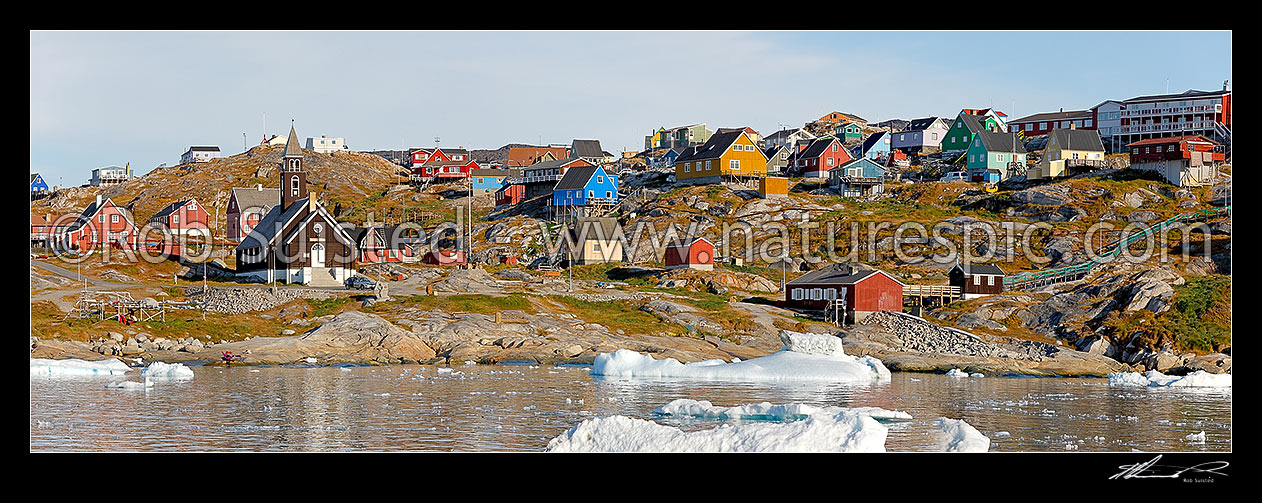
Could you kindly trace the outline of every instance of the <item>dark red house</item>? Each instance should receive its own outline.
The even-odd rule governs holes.
[[[458,250],[434,250],[427,253],[423,256],[422,262],[431,265],[456,266],[465,265],[466,261],[465,252]]]
[[[793,176],[799,176],[811,178],[828,178],[828,171],[833,168],[847,163],[852,160],[851,154],[836,137],[826,136],[805,142],[799,142],[796,147],[798,151],[790,155],[785,170]]]
[[[150,217],[149,222],[153,227],[163,229],[172,236],[186,236],[191,239],[193,238],[202,239],[210,237],[210,216],[206,209],[194,199],[187,199],[169,204]]]
[[[56,242],[64,249],[82,252],[99,251],[106,247],[118,249],[138,250],[138,230],[127,210],[116,205],[108,198],[103,200],[99,194],[96,201],[89,205],[77,218],[74,222],[67,226],[62,234],[56,238]]]
[[[903,284],[888,274],[876,269],[859,270],[848,264],[836,264],[804,274],[786,283],[784,306],[790,308],[815,311],[823,311],[841,307],[847,323],[854,323],[862,320],[872,313],[883,311],[902,311]]]
[[[416,262],[416,249],[419,244],[418,230],[405,228],[397,226],[374,226],[353,229],[350,233],[356,244],[356,254],[355,261],[361,264],[374,263],[389,263]]]
[[[507,183],[495,192],[495,201],[497,206],[508,205],[514,205],[519,203],[525,199],[525,186],[523,183],[515,182],[513,183]]]
[[[963,298],[966,300],[982,296],[998,294],[1003,292],[1003,279],[1006,274],[997,266],[990,264],[956,264],[948,273],[950,286],[962,287]]]
[[[664,258],[665,269],[686,268],[705,270],[712,270],[714,263],[714,244],[704,238],[696,238],[686,243],[667,247]]]

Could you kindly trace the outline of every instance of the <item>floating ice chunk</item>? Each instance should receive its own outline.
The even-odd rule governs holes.
[[[786,330],[782,330],[779,335],[785,350],[797,353],[833,356],[845,356],[844,349],[840,338],[832,335],[795,332]]]
[[[982,373],[974,373],[970,374],[970,377],[984,377],[984,374]]]
[[[596,355],[590,375],[613,377],[722,379],[737,380],[777,380],[784,381],[801,380],[855,382],[889,381],[891,373],[879,360],[869,356],[857,357],[841,354],[811,354],[782,350],[763,357],[737,362],[708,361],[684,364],[674,359],[657,360],[651,356],[624,349],[611,353]]]
[[[156,378],[181,379],[190,379],[194,377],[194,373],[192,369],[180,363],[170,364],[162,362],[154,362],[140,372],[142,376]]]
[[[957,368],[953,368],[947,372],[945,376],[954,377],[969,377],[969,374],[966,372]]]
[[[155,384],[148,378],[146,378],[142,381],[123,381],[107,383],[104,387],[108,388],[123,389],[133,390],[150,388]]]
[[[1010,432],[1004,431],[994,432],[994,436],[998,438],[1004,438],[1009,437],[1011,436]]]
[[[76,359],[70,359],[60,360],[31,358],[30,363],[31,375],[67,376],[124,375],[130,368],[127,364],[117,359],[112,359],[97,361],[87,361]]]
[[[622,416],[588,419],[550,441],[546,450],[550,452],[883,452],[888,429],[871,417],[851,412],[842,412],[833,416],[820,415],[789,423],[750,423],[742,424],[726,423],[715,428],[690,432],[644,420]]]
[[[944,417],[937,420],[941,433],[940,444],[943,452],[987,452],[991,440],[963,420],[948,419]]]
[[[454,371],[450,368],[438,368],[437,371],[439,373],[450,373]]]
[[[1213,374],[1200,370],[1190,373],[1185,376],[1169,376],[1155,370],[1151,370],[1143,375],[1136,372],[1114,373],[1108,374],[1109,386],[1138,386],[1161,387],[1231,387],[1231,374]]]
[[[851,412],[879,419],[912,419],[911,415],[901,411],[891,411],[876,407],[843,408],[839,407],[818,407],[805,404],[790,404],[776,405],[766,402],[730,407],[714,406],[711,402],[688,399],[677,399],[654,410],[655,415],[685,416],[718,420],[752,420],[793,421],[816,415],[833,416],[843,412]]]
[[[1206,440],[1206,435],[1204,431],[1200,431],[1202,432],[1187,435],[1184,440],[1194,443],[1199,443],[1203,444]]]

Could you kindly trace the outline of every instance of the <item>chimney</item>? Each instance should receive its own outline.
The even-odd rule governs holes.
[[[308,210],[312,212],[316,211],[317,207],[316,199],[314,194],[309,194],[309,206]]]
[[[1063,113],[1063,108],[1062,106],[1059,110],[1059,111]]]
[[[99,208],[101,204],[101,196],[102,195],[98,194],[96,196],[96,206]]]

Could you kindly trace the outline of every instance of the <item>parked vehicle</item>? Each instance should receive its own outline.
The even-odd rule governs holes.
[[[946,182],[963,181],[967,181],[967,173],[962,171],[956,171],[952,172],[949,172],[939,180]]]
[[[373,280],[365,276],[359,275],[350,277],[346,281],[346,287],[353,289],[358,289],[367,290],[375,288],[376,284]]]

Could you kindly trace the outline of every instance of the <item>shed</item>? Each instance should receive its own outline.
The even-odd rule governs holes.
[[[848,264],[836,264],[809,272],[785,284],[785,298],[784,303],[786,307],[806,310],[821,311],[835,307],[831,304],[838,300],[844,309],[847,323],[854,323],[862,320],[872,313],[883,311],[902,311],[902,298],[904,284],[882,271],[875,269],[860,270]]]
[[[759,194],[761,198],[776,197],[785,197],[788,193],[788,179],[783,177],[762,177],[759,183]]]
[[[664,264],[666,269],[686,268],[702,270],[713,270],[714,262],[714,245],[706,238],[696,238],[685,243],[667,247],[664,258]]]
[[[433,265],[454,266],[463,265],[467,262],[464,252],[459,250],[433,250],[425,254],[422,260],[423,263]]]

